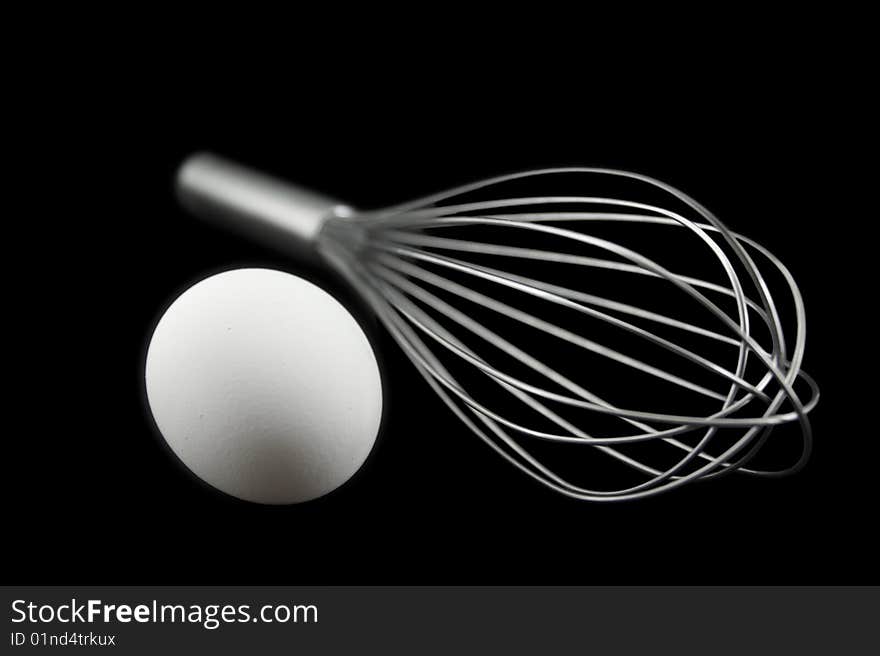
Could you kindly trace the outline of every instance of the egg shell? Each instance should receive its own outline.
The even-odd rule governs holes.
[[[216,488],[241,499],[266,504],[292,504],[320,497],[342,485],[363,465],[375,442],[381,422],[383,399],[380,372],[373,349],[357,321],[335,298],[309,281],[280,271],[252,268],[227,271],[202,280],[181,294],[168,308],[154,330],[147,354],[145,372],[147,398],[155,421],[168,446],[195,475]]]

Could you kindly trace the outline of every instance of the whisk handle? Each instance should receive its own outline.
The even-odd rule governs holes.
[[[330,216],[350,213],[350,209],[337,201],[281,181],[210,153],[198,153],[187,158],[179,168],[176,179],[177,195],[182,205],[199,217],[217,221],[275,247],[302,255],[310,253],[320,230]]]

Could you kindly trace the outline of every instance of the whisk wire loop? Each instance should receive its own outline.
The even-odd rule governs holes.
[[[680,191],[646,176],[607,169],[543,169],[498,177],[383,210],[328,220],[317,248],[365,299],[432,389],[467,427],[511,463],[551,489],[575,498],[599,501],[630,499],[654,495],[697,480],[740,472],[768,476],[791,473],[805,466],[813,439],[807,416],[820,396],[814,381],[800,369],[805,343],[805,316],[802,297],[788,269],[762,245],[729,230],[704,207]],[[516,331],[493,329],[472,314],[478,310],[509,322],[699,396],[721,402],[717,410],[702,415],[633,409],[606,399],[547,362],[530,339],[516,344]],[[574,287],[569,280],[545,279],[514,263],[521,261],[646,276],[666,283],[707,312],[716,328]],[[728,285],[668,269],[657,261],[620,243],[571,228],[601,224],[683,228],[706,245],[725,273]],[[605,196],[533,196],[467,201],[461,197],[508,183],[557,174],[615,176],[646,184],[670,195],[699,217],[694,220],[663,206]],[[644,480],[609,490],[593,489],[569,482],[528,448],[528,440],[592,448],[625,465]],[[581,328],[561,326],[524,302],[549,304],[637,338],[728,384],[723,393],[586,336]],[[776,427],[793,422],[801,424],[801,452],[795,464],[777,471],[746,468]],[[767,260],[788,285],[795,316],[793,348],[789,355],[780,315],[767,283],[747,248]],[[484,238],[479,231],[490,229],[507,234],[522,233],[608,253],[616,260]],[[639,323],[644,323],[737,350],[736,363],[730,368]],[[665,467],[619,449],[648,443],[665,444],[682,455]],[[595,413],[626,423],[630,430],[620,434],[596,435],[587,421],[565,416],[568,411]],[[488,352],[496,352],[555,387],[551,389],[505,370]],[[512,415],[510,402],[517,403],[558,430],[529,425]],[[356,221],[363,240],[355,253],[345,239],[350,221]],[[769,348],[762,346],[752,332],[756,320],[771,338]],[[736,309],[733,317],[706,294],[732,300]],[[760,364],[764,372],[755,383],[747,372],[750,358]],[[809,395],[804,403],[792,386],[805,382]],[[452,373],[444,360],[467,373],[467,381]],[[744,280],[757,291],[757,299],[745,295]],[[485,393],[483,380],[494,384],[499,393]],[[743,431],[738,437],[719,439],[731,430]],[[591,211],[571,211],[570,206],[590,206]],[[458,237],[471,229],[477,238]],[[737,272],[737,264],[748,273],[745,279]],[[763,407],[744,416],[758,402]],[[504,291],[503,299],[490,290]]]

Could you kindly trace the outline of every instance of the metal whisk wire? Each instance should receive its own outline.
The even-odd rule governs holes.
[[[317,248],[363,296],[433,390],[470,429],[507,460],[548,487],[575,498],[599,501],[630,499],[657,494],[695,480],[741,471],[764,476],[788,474],[804,467],[813,442],[807,413],[818,403],[818,386],[800,367],[804,354],[805,320],[802,297],[788,269],[766,249],[750,239],[728,230],[714,215],[684,193],[646,176],[608,169],[566,168],[534,171],[493,178],[382,211],[329,220],[322,230]],[[722,402],[719,411],[703,416],[660,413],[618,407],[585,388],[430,290],[477,305],[530,328],[697,394]],[[460,259],[463,253],[596,268],[615,273],[644,275],[665,280],[711,313],[731,334],[724,334],[650,310],[502,269]],[[584,314],[653,343],[726,380],[730,387],[724,395],[646,362],[636,359],[460,283],[434,270],[479,280]],[[725,270],[730,287],[675,273],[624,245],[551,224],[582,225],[592,222],[650,224],[687,229],[707,246]],[[699,215],[697,222],[664,207],[610,197],[542,196],[456,203],[461,196],[516,180],[557,174],[584,174],[620,177],[646,183],[669,194]],[[510,432],[543,441],[592,446],[649,478],[637,484],[613,490],[594,490],[571,483],[552,471],[512,436]],[[445,354],[467,364],[565,433],[534,430],[477,400],[440,360]],[[433,235],[433,231],[486,227],[551,237],[606,251],[624,261],[505,244]],[[746,468],[776,425],[799,421],[803,434],[801,455],[792,467],[774,472]],[[632,322],[638,320],[659,324],[738,348],[735,372]],[[566,392],[562,394],[525,381],[496,367],[443,325],[441,318],[496,348]],[[779,314],[766,281],[746,248],[758,253],[779,271],[790,289],[796,320],[794,347],[789,356]],[[637,432],[596,438],[549,407],[551,403],[619,418]],[[657,468],[614,447],[658,440],[681,451],[683,457],[667,468]],[[720,429],[746,429],[742,436],[716,456],[706,451]],[[733,263],[711,234],[728,246],[757,291],[758,300],[747,297]],[[767,327],[772,344],[769,350],[760,346],[750,332],[750,313]],[[748,356],[754,356],[766,370],[759,382],[752,384],[744,377]],[[732,297],[738,309],[734,320],[705,294]],[[758,400],[767,404],[762,413],[747,417],[733,416]],[[810,389],[810,399],[804,404],[792,387],[800,378]],[[554,205],[600,207],[602,211],[546,211]],[[705,433],[695,445],[684,442],[678,437],[705,428]],[[771,398],[765,391],[772,382],[779,388]],[[779,412],[786,401],[791,411]]]

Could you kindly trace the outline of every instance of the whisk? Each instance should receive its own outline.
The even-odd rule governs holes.
[[[810,457],[812,438],[808,416],[820,397],[816,383],[801,369],[805,344],[805,313],[801,295],[789,270],[763,246],[726,228],[711,212],[681,191],[642,174],[602,168],[552,168],[500,176],[382,210],[358,212],[341,203],[276,180],[210,154],[195,154],[183,164],[177,178],[180,201],[195,214],[227,221],[300,257],[316,257],[340,274],[360,294],[435,393],[469,429],[509,462],[547,487],[577,500],[604,501],[646,498],[695,481],[741,472],[758,476],[779,476],[800,470]],[[795,422],[800,425],[800,452],[792,466],[769,470],[751,465],[777,425]],[[550,461],[570,467],[598,452],[623,466],[613,485],[585,486],[562,475]],[[629,200],[607,192],[573,195],[533,194],[493,197],[500,190],[553,181],[572,180],[576,190],[633,185]],[[784,335],[782,313],[755,258],[785,282],[794,316],[793,343]],[[623,228],[625,237],[649,231],[642,246],[677,253],[676,270],[602,232]],[[716,281],[679,269],[707,253],[723,279]],[[645,407],[646,397],[659,398],[670,407],[676,394],[688,399],[685,411]],[[666,308],[650,305],[662,291],[677,299]],[[635,303],[621,293],[635,282],[639,291]],[[612,298],[591,287],[602,278]],[[542,449],[565,447],[576,459]],[[600,389],[605,382],[617,387],[606,393]],[[665,200],[647,202],[650,193]]]

